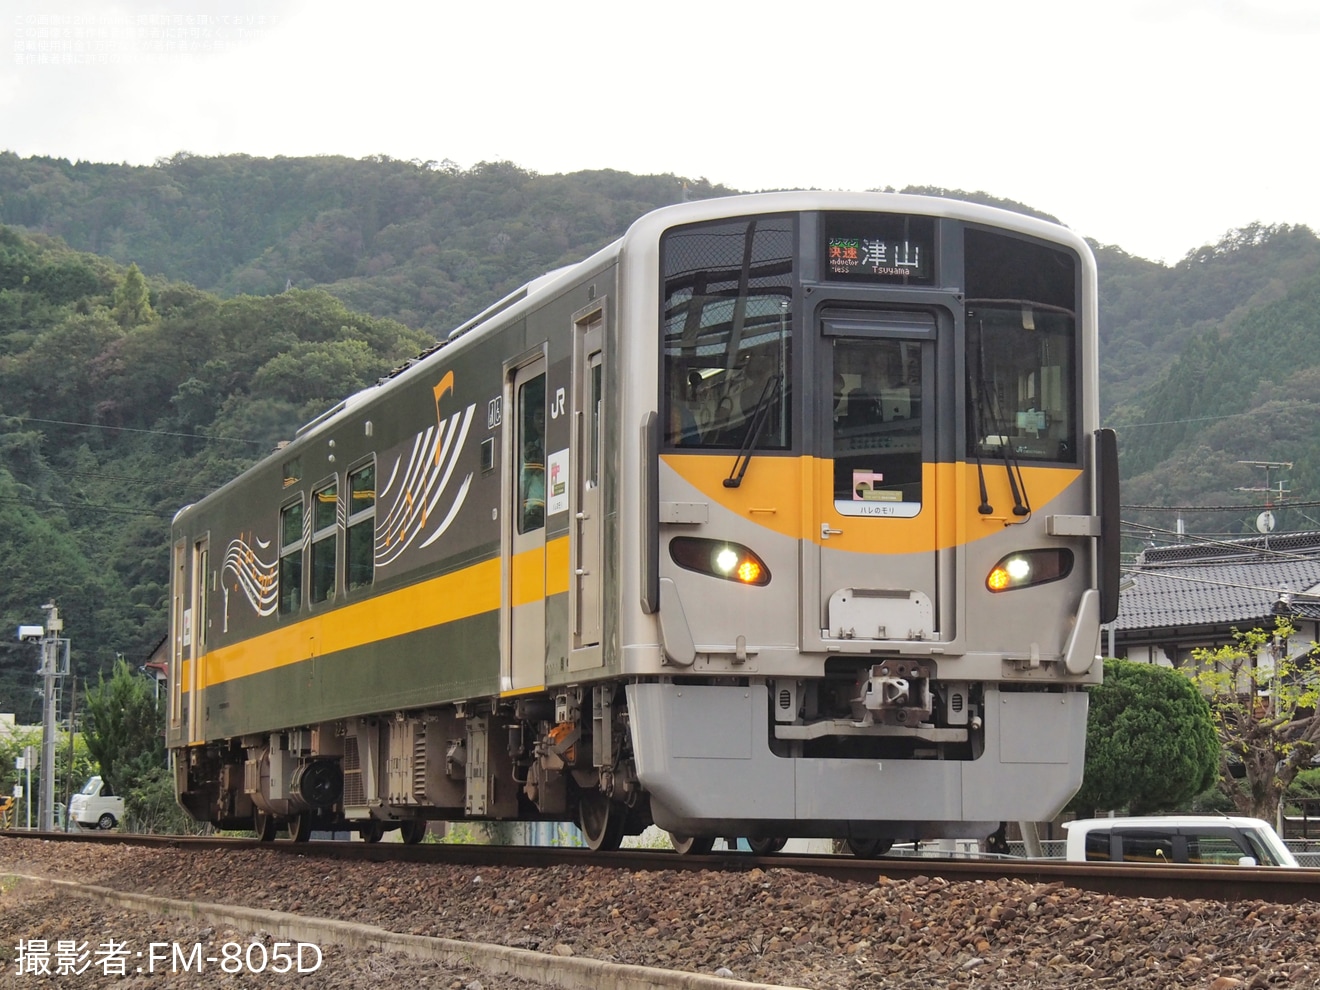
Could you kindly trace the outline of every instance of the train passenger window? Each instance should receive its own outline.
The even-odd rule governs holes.
[[[1080,289],[1076,260],[1072,253],[1021,239],[977,230],[965,232],[967,297],[966,322],[968,383],[967,410],[968,456],[1001,457],[1046,461],[1077,462],[1076,337]]]
[[[767,216],[675,228],[665,234],[661,246],[664,293],[662,304],[663,348],[664,443],[670,447],[740,449],[755,429],[757,449],[784,450],[792,446],[790,397],[793,345],[792,293],[796,231],[793,217]]]
[[[338,504],[337,491],[337,481],[315,491],[313,498],[313,532],[311,554],[311,584],[310,599],[312,603],[325,602],[335,591],[337,536],[336,517]]]
[[[301,457],[297,456],[285,462],[282,469],[283,481],[283,486],[287,488],[292,486],[302,479]]]
[[[372,583],[374,570],[375,509],[375,464],[369,464],[349,473],[348,477],[349,505],[345,539],[346,549],[346,589],[352,590]]]
[[[282,508],[280,518],[279,609],[280,614],[293,614],[299,611],[301,603],[304,534],[302,498]]]
[[[518,395],[518,462],[517,466],[519,494],[518,532],[525,533],[541,528],[545,522],[545,376],[542,374],[528,380],[520,387]]]

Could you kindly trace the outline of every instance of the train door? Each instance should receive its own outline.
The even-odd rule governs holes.
[[[203,537],[194,544],[188,578],[187,606],[183,625],[184,647],[189,664],[189,743],[196,743],[205,740],[205,690],[206,682],[205,661],[207,650],[208,623],[207,618],[207,577],[209,565],[209,538]]]
[[[603,458],[603,310],[598,310],[575,322],[574,344],[573,427],[571,440],[572,530],[571,620],[572,634],[570,669],[578,670],[601,666],[603,660],[601,641],[602,612],[603,520],[601,485]]]
[[[946,494],[937,490],[934,452],[935,320],[923,313],[838,313],[822,319],[821,352],[825,386],[821,388],[819,441],[823,455],[816,490],[818,538],[813,549],[819,583],[819,617],[804,617],[804,632],[819,629],[823,640],[853,642],[864,651],[876,640],[926,640],[937,636],[937,503]]]
[[[510,619],[510,646],[509,667],[505,679],[506,690],[517,690],[544,685],[546,645],[546,572],[545,568],[546,462],[545,416],[546,404],[546,363],[543,356],[513,372],[512,475],[508,488],[512,501],[505,516],[510,519],[511,545],[508,596]]]

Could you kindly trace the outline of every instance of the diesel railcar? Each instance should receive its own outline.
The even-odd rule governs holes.
[[[432,819],[575,820],[593,848],[608,848],[653,822],[672,833],[680,850],[708,849],[715,836],[744,836],[769,849],[791,836],[834,836],[869,854],[896,840],[987,835],[1000,821],[1050,819],[1081,784],[1089,684],[1100,680],[1099,629],[1117,611],[1117,483],[1113,432],[1098,428],[1096,272],[1085,241],[1055,224],[961,202],[905,195],[798,192],[688,202],[652,212],[591,258],[536,279],[449,333],[436,347],[302,427],[292,441],[173,520],[168,740],[179,804],[199,821],[304,839],[313,828],[353,829],[372,839],[393,828],[415,842]]]

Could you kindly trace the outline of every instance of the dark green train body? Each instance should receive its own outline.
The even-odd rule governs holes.
[[[845,837],[868,849],[898,838],[984,834],[1000,820],[1050,818],[1081,782],[1087,684],[1096,681],[1099,624],[1113,607],[1111,494],[1111,436],[1097,430],[1094,262],[1081,239],[1055,226],[984,208],[918,197],[802,193],[692,203],[652,213],[592,259],[536,280],[456,330],[435,349],[305,426],[289,444],[203,501],[181,510],[174,522],[169,740],[180,804],[199,820],[304,838],[314,826],[419,837],[428,819],[574,819],[597,848],[655,821],[700,849],[715,835]]]

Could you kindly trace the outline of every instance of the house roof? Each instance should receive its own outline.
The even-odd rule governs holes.
[[[1216,626],[1248,628],[1269,620],[1276,612],[1276,605],[1282,598],[1292,616],[1320,620],[1320,540],[1320,531],[1209,542],[1201,541],[1146,549],[1128,571],[1115,628],[1122,630]]]

